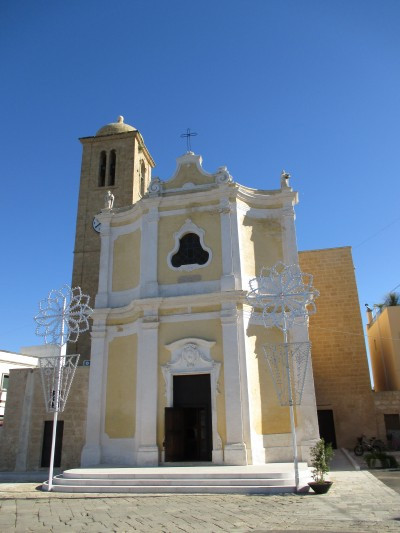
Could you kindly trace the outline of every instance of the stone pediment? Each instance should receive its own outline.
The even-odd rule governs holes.
[[[204,189],[225,183],[232,182],[232,178],[229,173],[226,167],[219,167],[217,172],[211,174],[205,171],[202,166],[202,157],[191,152],[188,152],[177,159],[177,167],[174,174],[169,180],[164,182],[157,178],[153,178],[149,187],[149,195],[158,195],[164,192],[186,191]]]

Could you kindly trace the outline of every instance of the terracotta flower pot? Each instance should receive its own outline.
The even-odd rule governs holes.
[[[312,488],[315,493],[320,494],[326,494],[329,490],[331,487],[333,483],[332,481],[324,481],[322,482],[309,482],[308,485]]]

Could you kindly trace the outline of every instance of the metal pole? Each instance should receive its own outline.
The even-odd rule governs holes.
[[[300,490],[299,489],[299,471],[298,464],[297,443],[295,423],[293,402],[292,387],[291,375],[290,370],[289,351],[288,346],[288,334],[286,326],[286,319],[284,316],[284,341],[285,345],[286,365],[288,385],[288,396],[290,415],[291,433],[292,437],[293,457],[294,465],[295,481],[296,491]]]
[[[51,491],[52,489],[52,485],[54,466],[54,462],[56,438],[58,415],[60,404],[61,371],[62,366],[65,358],[66,350],[66,344],[64,343],[65,327],[65,319],[63,318],[61,325],[61,341],[60,354],[59,359],[57,363],[57,372],[53,402],[54,402],[53,408],[55,409],[53,419],[53,423],[52,440],[50,460],[48,490]],[[63,306],[63,317],[65,312],[67,301],[64,297]]]
[[[56,411],[54,412],[53,423],[52,441],[51,450],[49,473],[48,490],[51,491],[52,489],[53,470],[54,468],[54,458],[55,450],[56,432],[57,426],[58,412]]]

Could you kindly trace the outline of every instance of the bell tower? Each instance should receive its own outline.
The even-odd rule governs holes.
[[[143,137],[137,129],[124,123],[124,119],[121,115],[115,123],[108,124],[98,130],[95,136],[79,138],[83,148],[74,253],[72,280],[72,287],[81,286],[83,293],[90,295],[90,305],[93,306],[98,287],[98,281],[100,250],[100,226],[95,216],[105,205],[105,197],[110,190],[114,197],[113,209],[134,204],[144,195],[151,180],[151,171],[155,164],[144,143]],[[69,348],[75,352],[81,354],[81,361],[90,358],[90,335],[86,333],[79,337],[78,342]]]

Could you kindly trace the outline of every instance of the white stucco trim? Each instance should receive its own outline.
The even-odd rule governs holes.
[[[178,375],[185,375],[206,374],[210,374],[211,396],[212,426],[212,459],[213,463],[223,463],[222,441],[218,432],[217,407],[218,382],[221,364],[213,360],[210,353],[211,348],[215,345],[215,341],[208,341],[203,339],[190,337],[192,338],[183,338],[164,346],[171,352],[171,361],[161,367],[165,382],[166,407],[173,407],[173,376]]]
[[[215,293],[220,290],[220,279],[215,281],[201,281],[189,282],[174,284],[164,284],[159,286],[159,290],[160,296],[165,297],[175,297],[196,295],[198,294]]]
[[[183,215],[189,215],[193,213],[218,213],[219,209],[218,204],[212,203],[214,204],[196,207],[191,207],[179,209],[172,209],[168,211],[162,211],[159,213],[161,217],[178,216]]]
[[[160,322],[167,323],[172,323],[192,321],[199,321],[197,320],[203,321],[208,320],[219,319],[221,314],[218,310],[214,312],[200,313],[196,312],[192,313],[178,314],[160,317]]]
[[[139,285],[133,288],[121,291],[115,291],[110,293],[108,299],[108,305],[112,307],[123,307],[129,304],[133,300],[140,298],[140,287]]]

